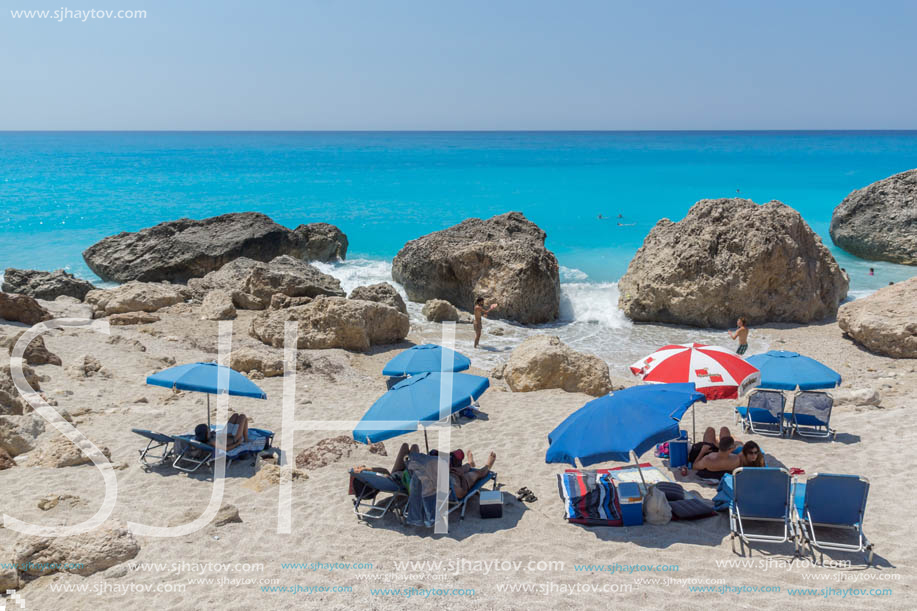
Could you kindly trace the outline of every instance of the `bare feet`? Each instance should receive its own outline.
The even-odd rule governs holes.
[[[471,451],[468,451],[467,456],[468,460],[468,464],[469,464],[471,468],[476,468],[476,467],[473,455]]]
[[[488,469],[492,468],[494,464],[496,457],[495,453],[491,452],[490,454],[486,465]]]

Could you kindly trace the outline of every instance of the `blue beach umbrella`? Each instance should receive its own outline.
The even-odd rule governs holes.
[[[429,424],[440,420],[441,385],[443,373],[437,372],[425,372],[408,378],[395,385],[371,406],[353,432],[353,438],[360,443],[375,443],[417,430],[418,425]],[[451,415],[471,405],[489,388],[489,380],[483,377],[459,373],[446,373],[452,377],[452,396],[447,398],[447,408]]]
[[[240,396],[261,399],[266,399],[268,395],[264,391],[241,373],[230,368],[212,362],[206,363],[199,362],[171,367],[149,376],[145,379],[147,384],[182,390],[207,393],[207,413],[208,429],[210,425],[209,395],[224,393],[234,396]]]
[[[759,369],[761,373],[761,384],[757,387],[784,390],[802,390],[829,389],[841,385],[841,376],[837,372],[816,360],[791,351],[770,351],[765,353],[751,356],[747,358],[747,362]]]
[[[549,446],[545,458],[546,463],[568,463],[575,467],[577,459],[585,466],[607,461],[629,462],[632,452],[639,466],[639,456],[656,444],[679,437],[679,421],[689,407],[698,401],[706,402],[706,396],[696,391],[694,383],[673,383],[635,386],[594,399],[569,416],[548,435]]]
[[[432,344],[424,344],[415,346],[401,352],[386,364],[382,373],[387,376],[402,376],[413,375],[426,372],[433,372],[448,371],[457,372],[467,370],[470,366],[470,360],[466,356],[447,348]]]

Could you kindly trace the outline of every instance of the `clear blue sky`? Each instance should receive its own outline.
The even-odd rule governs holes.
[[[293,130],[380,129],[917,129],[917,1],[777,1],[453,0],[219,0],[4,0],[0,21],[0,129],[288,129]],[[9,10],[62,8],[147,10],[146,20],[13,20]]]

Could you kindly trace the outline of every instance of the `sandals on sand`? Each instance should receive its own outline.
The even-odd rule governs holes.
[[[517,500],[524,502],[533,502],[537,501],[537,497],[535,496],[533,492],[526,487],[523,487],[517,492],[516,496]]]

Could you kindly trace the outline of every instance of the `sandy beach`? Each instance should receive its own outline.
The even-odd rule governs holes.
[[[727,516],[655,526],[590,528],[566,524],[555,478],[563,466],[544,463],[548,431],[591,397],[557,390],[513,393],[498,379],[479,402],[487,417],[452,428],[453,446],[473,450],[480,461],[493,449],[505,507],[502,519],[481,520],[474,500],[464,521],[453,519],[447,536],[402,525],[392,515],[370,525],[356,519],[347,491],[349,467],[362,464],[388,467],[401,441],[424,444],[422,432],[386,441],[387,458],[354,445],[352,453],[293,482],[292,533],[278,535],[278,486],[260,482],[251,459],[234,464],[227,473],[224,501],[237,507],[241,522],[206,528],[181,538],[137,537],[141,549],[134,559],[87,577],[58,572],[29,581],[19,592],[30,609],[118,609],[129,599],[143,608],[186,609],[205,605],[230,608],[407,608],[420,605],[452,609],[564,609],[662,606],[679,609],[722,603],[740,608],[843,608],[852,603],[842,595],[792,595],[789,588],[891,588],[891,596],[857,596],[857,607],[909,610],[914,602],[908,533],[914,521],[907,499],[917,461],[908,450],[917,437],[907,422],[907,404],[917,387],[916,362],[873,356],[844,338],[834,322],[814,325],[770,325],[754,330],[753,339],[774,348],[800,351],[829,364],[844,376],[843,388],[876,388],[882,395],[881,407],[837,406],[831,422],[839,432],[835,443],[758,437],[770,464],[821,472],[862,474],[872,482],[864,527],[876,550],[874,566],[866,567],[861,554],[831,553],[832,569],[793,559],[792,544],[756,545],[751,566],[728,565],[744,559],[731,551]],[[67,329],[46,334],[47,349],[61,357],[63,366],[37,365],[45,394],[71,413],[74,423],[93,441],[108,448],[117,466],[118,496],[112,519],[166,526],[186,522],[208,503],[210,479],[167,468],[145,472],[136,459],[143,442],[130,428],[187,433],[204,417],[204,396],[143,385],[145,376],[174,359],[177,363],[215,359],[217,322],[201,321],[191,306],[182,304],[160,311],[161,321],[148,325],[111,327],[111,338],[88,330]],[[296,412],[297,420],[357,420],[386,389],[381,366],[409,342],[361,354],[337,350],[303,351],[313,365],[297,375]],[[77,523],[95,513],[104,487],[93,465],[56,468],[19,466],[1,472],[3,513],[41,524]],[[281,432],[282,376],[255,380],[268,393],[268,401],[232,398],[230,411],[247,413],[255,427]],[[733,419],[733,400],[697,405],[697,427],[729,425],[744,440]],[[76,378],[67,369],[86,353],[97,357],[107,377]],[[703,497],[713,498],[714,488],[671,471],[648,451],[643,458]],[[329,437],[350,434],[346,431],[297,431],[295,454]],[[258,344],[246,333],[252,312],[241,311],[233,324],[233,347]],[[409,343],[435,339],[440,325],[425,323],[412,326]],[[523,504],[513,497],[523,485],[537,493],[537,502]],[[37,504],[48,495],[72,495],[45,512]],[[18,534],[0,528],[0,549],[11,550]],[[616,571],[576,569],[589,565],[619,565]],[[293,592],[264,592],[263,585],[286,586]],[[717,585],[718,592],[691,592],[697,585]],[[400,595],[371,593],[384,588],[403,588]],[[458,324],[459,337],[471,336],[471,325]],[[18,327],[4,324],[1,332],[11,335]],[[530,593],[510,590],[530,583]],[[460,594],[424,593],[431,588]],[[232,563],[226,570],[206,563]],[[398,564],[429,561],[444,565]],[[291,562],[307,568],[283,568]]]

